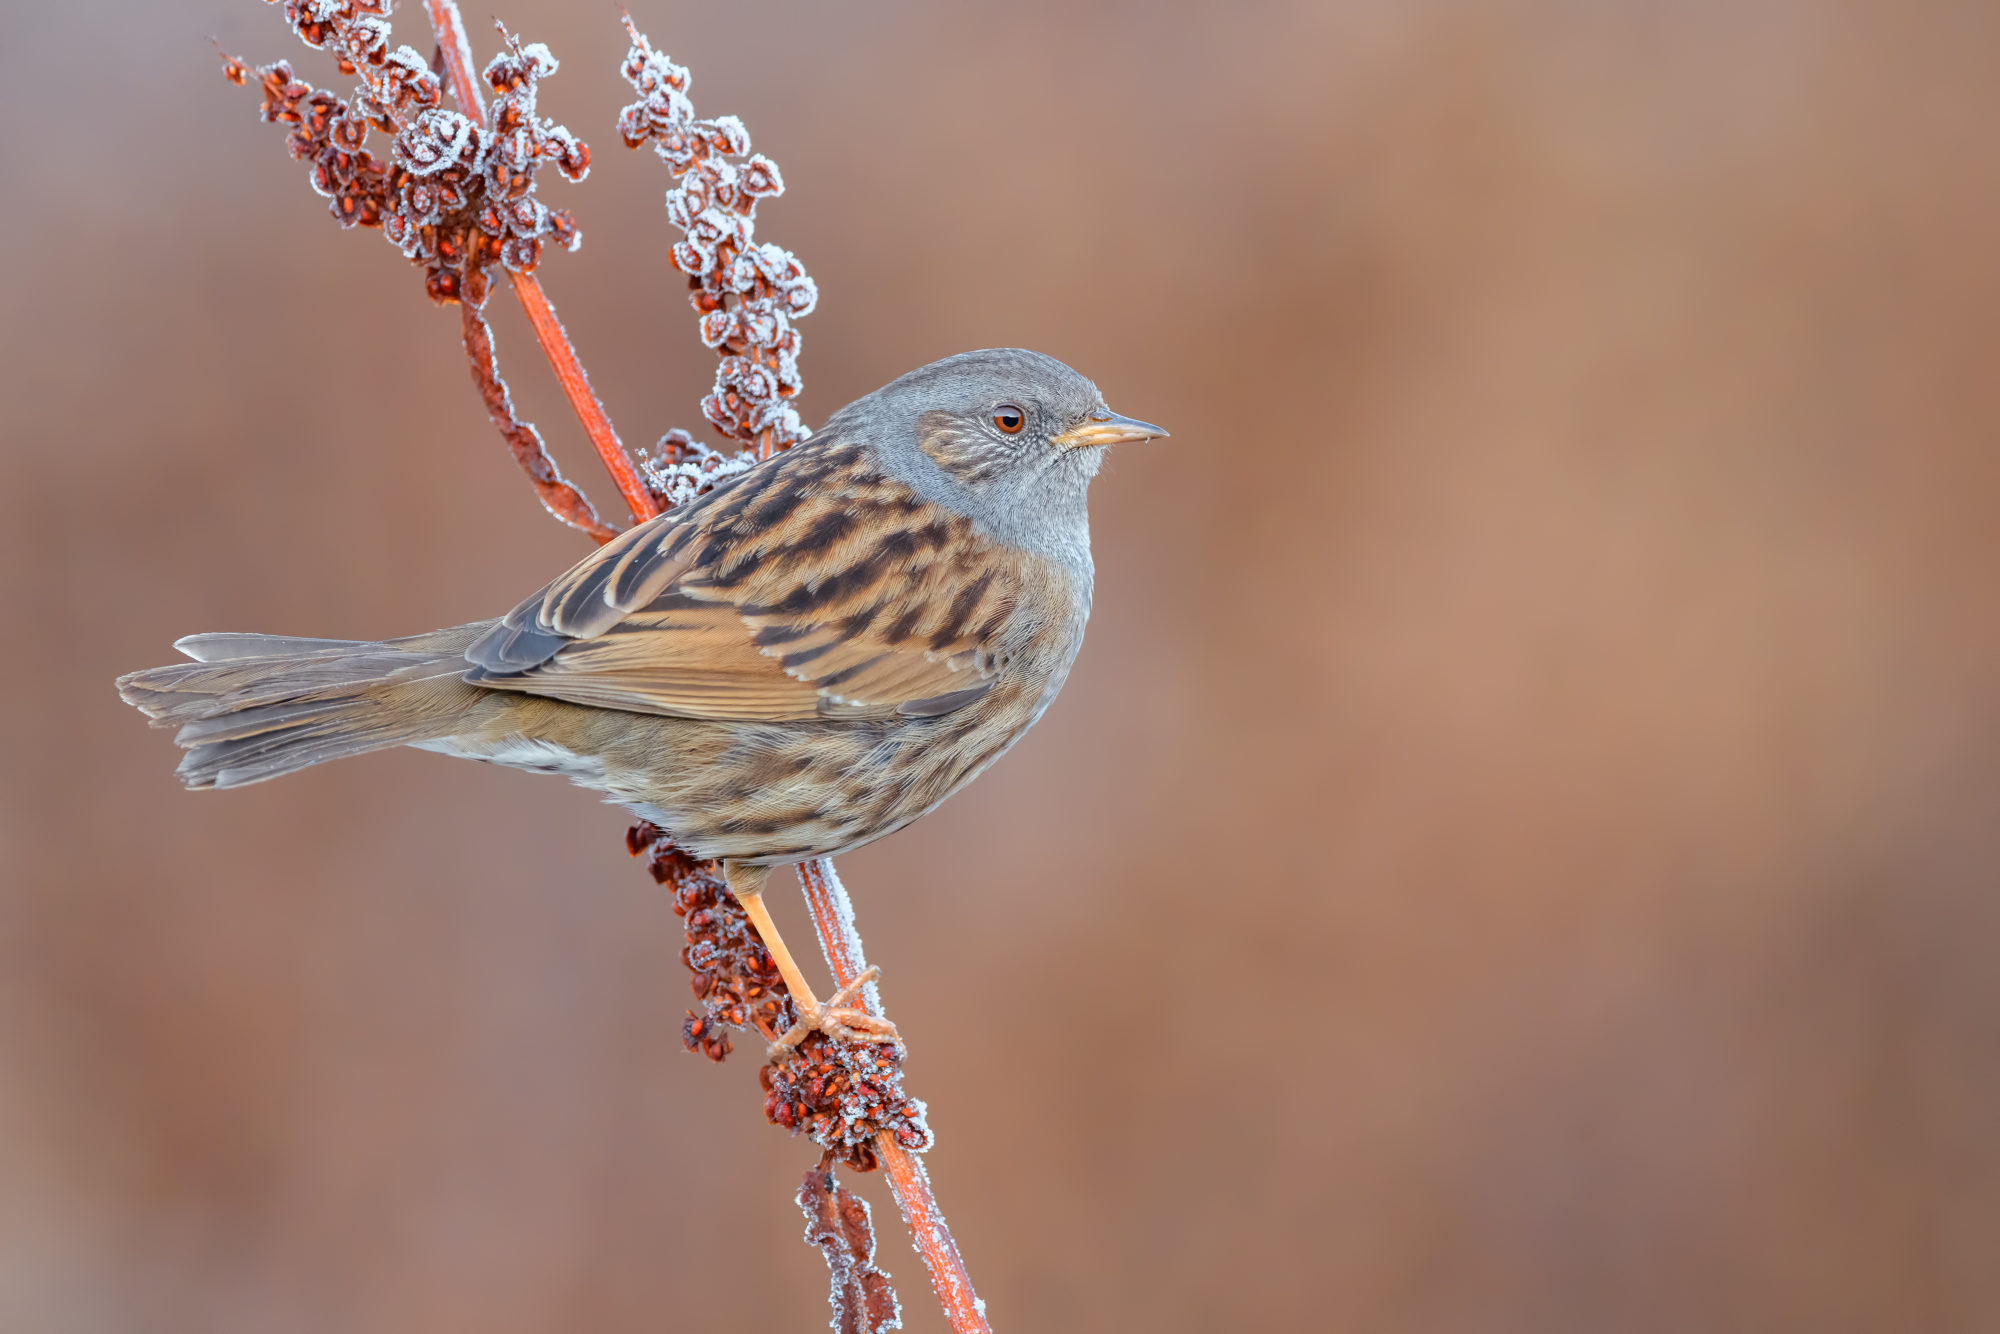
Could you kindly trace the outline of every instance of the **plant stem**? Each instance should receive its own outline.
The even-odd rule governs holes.
[[[508,271],[516,293],[564,393],[631,512],[634,522],[642,522],[660,512],[594,391],[552,305],[534,274]],[[445,75],[464,114],[483,122],[484,106],[473,69],[470,48],[455,0],[425,0],[426,11],[444,59]]]
[[[921,1162],[885,1131],[878,1134],[875,1146],[915,1247],[927,1266],[934,1291],[955,1334],[991,1334],[991,1328]],[[637,521],[643,521],[659,512],[596,396],[552,306],[533,274],[509,272],[517,295],[567,397]],[[824,954],[838,986],[845,987],[867,968],[863,944],[853,919],[852,905],[828,858],[802,862],[797,870]],[[425,0],[425,7],[443,57],[446,75],[464,113],[483,119],[483,103],[474,77],[469,46],[455,0]],[[882,1015],[878,990],[870,983],[861,997],[870,1013]],[[755,449],[761,459],[771,456],[773,443],[768,431],[761,434]]]
[[[939,1208],[924,1166],[886,1131],[878,1134],[875,1147],[916,1248],[928,1268],[934,1291],[955,1334],[992,1334],[955,1241]],[[852,904],[829,859],[823,857],[798,864],[798,875],[826,960],[838,986],[847,986],[868,967],[862,941],[854,922]],[[861,1000],[869,1013],[882,1016],[882,1006],[874,984],[865,987]]]
[[[490,329],[479,309],[468,302],[460,301],[464,340],[472,373],[493,422],[507,442],[549,513],[561,521],[584,532],[602,544],[617,536],[617,532],[603,523],[585,496],[565,479],[548,454],[537,428],[517,417],[508,387],[499,372],[493,351]]]
[[[637,523],[653,517],[660,512],[595,393],[553,307],[534,274],[509,271],[515,292],[567,398]]]

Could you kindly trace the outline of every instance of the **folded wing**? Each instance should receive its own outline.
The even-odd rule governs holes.
[[[466,681],[602,707],[693,718],[768,721],[938,715],[969,704],[991,688],[998,665],[1000,637],[1014,606],[1020,556],[978,534],[965,519],[916,498],[901,484],[870,468],[860,447],[832,438],[810,442],[757,467],[717,492],[621,534],[514,609],[468,649]]]

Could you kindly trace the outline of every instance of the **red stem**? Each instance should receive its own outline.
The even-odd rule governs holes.
[[[889,1131],[877,1134],[876,1149],[915,1246],[927,1266],[935,1293],[955,1334],[992,1334],[956,1243],[938,1205],[923,1164],[900,1145]],[[846,986],[867,968],[861,937],[854,927],[851,903],[828,858],[802,861],[796,869],[826,959],[838,986]],[[881,1016],[882,1008],[872,985],[862,992],[861,1002],[869,1012]]]
[[[557,379],[632,514],[634,522],[643,522],[661,512],[608,418],[548,298],[533,273],[509,272],[518,298],[548,358]]]
[[[928,1268],[933,1288],[955,1334],[991,1334],[991,1329],[921,1163],[885,1131],[878,1134],[875,1147],[916,1248]],[[611,425],[549,301],[532,274],[510,273],[518,296],[565,392],[637,521],[659,512]],[[824,954],[839,986],[845,986],[867,968],[860,936],[853,926],[851,903],[827,858],[800,863],[799,876]],[[456,99],[467,114],[483,117],[483,104],[474,78],[469,49],[455,0],[424,0]],[[765,431],[756,443],[759,457],[769,457],[774,443]],[[870,986],[862,997],[870,1012],[880,1015],[879,999]]]
[[[660,512],[593,389],[549,299],[533,273],[509,272],[514,289],[561,387],[598,454],[626,502],[635,522],[645,521]],[[483,121],[484,105],[473,69],[469,44],[454,0],[425,0],[425,8],[444,59],[445,73],[463,113]]]
[[[537,428],[517,417],[509,390],[500,373],[493,353],[490,329],[478,307],[461,300],[463,332],[470,368],[491,417],[550,514],[603,544],[618,534],[602,522],[585,496],[565,479],[548,454]]]

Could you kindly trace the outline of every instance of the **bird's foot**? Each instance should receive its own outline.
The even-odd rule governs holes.
[[[769,1056],[772,1061],[782,1060],[814,1031],[822,1032],[833,1040],[901,1044],[900,1034],[893,1022],[851,1005],[867,984],[879,977],[879,969],[872,965],[821,1005],[808,996],[793,998],[802,1018],[772,1045]]]

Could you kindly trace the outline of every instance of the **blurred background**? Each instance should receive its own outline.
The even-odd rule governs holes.
[[[1848,1331],[2000,1329],[2000,614],[2000,156],[2000,10],[1989,4],[1727,3],[913,4],[635,4],[635,18],[693,74],[701,114],[739,113],[789,182],[760,231],[803,257],[823,296],[802,327],[809,422],[915,364],[978,345],[1027,344],[1065,358],[1174,440],[1119,453],[1096,488],[1097,611],[1076,675],[1042,726],[987,777],[918,827],[841,862],[939,1138],[930,1166],[979,1286],[1002,1330]],[[480,409],[448,312],[376,233],[341,233],[207,43],[342,82],[254,0],[9,4],[0,58],[5,476],[0,817],[0,1327],[28,1332],[818,1329],[827,1280],[789,1197],[815,1150],[763,1122],[751,1059],[714,1067],[679,1047],[688,986],[668,900],[623,853],[620,814],[557,782],[412,752],[381,754],[229,795],[183,794],[171,745],[116,700],[110,682],[197,629],[386,637],[500,612],[584,549],[542,513]],[[665,169],[615,141],[623,41],[615,6],[505,0],[508,25],[563,58],[542,105],[596,147],[590,181],[542,185],[584,228],[543,277],[627,440],[692,426],[713,366],[666,258]],[[614,502],[509,299],[492,303],[516,397],[607,513]],[[913,1331],[942,1326],[885,1192],[866,1181]],[[414,6],[397,37],[431,47]]]

